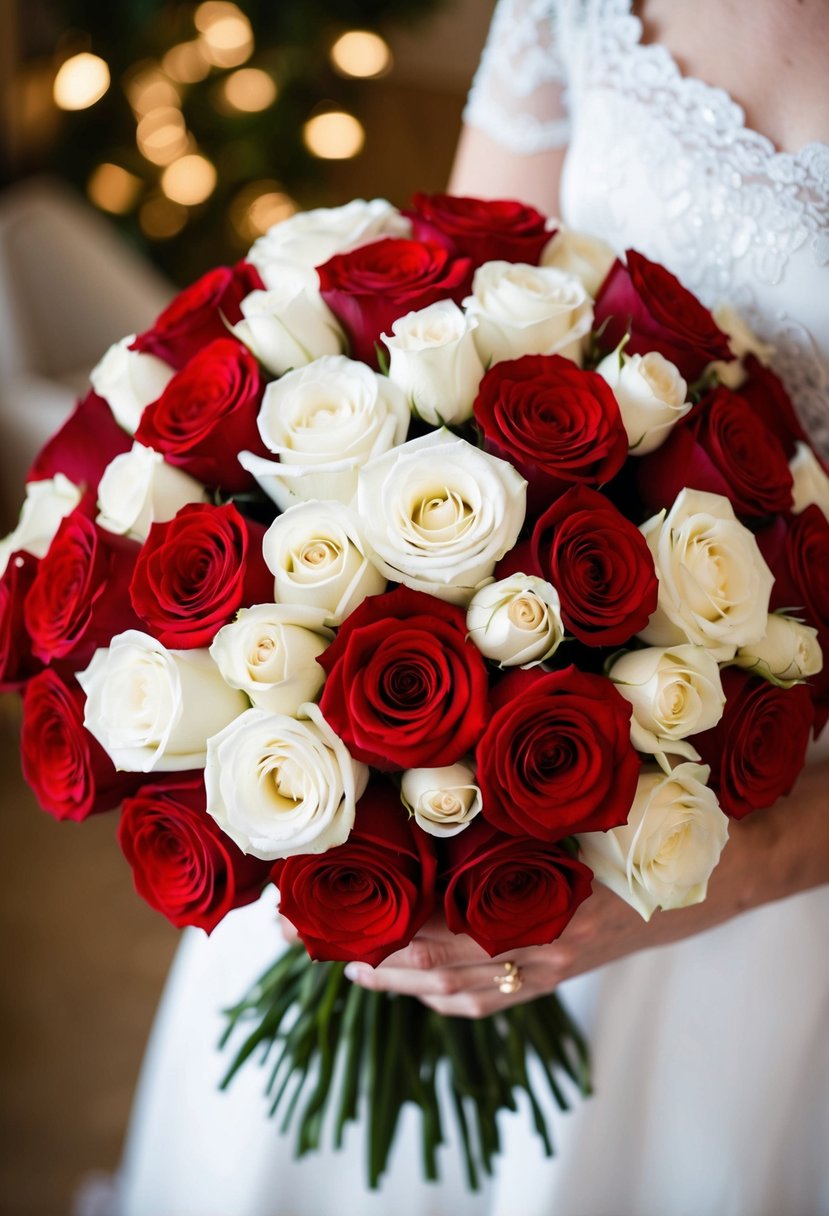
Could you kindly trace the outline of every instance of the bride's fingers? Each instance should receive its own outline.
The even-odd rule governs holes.
[[[509,987],[509,969],[495,960],[489,960],[484,964],[439,967],[423,971],[405,967],[383,965],[375,969],[362,964],[349,964],[346,969],[347,976],[361,986],[373,990],[388,991],[424,998],[443,998],[496,993],[500,998],[506,995],[499,990],[499,985],[505,981]],[[536,967],[529,965],[521,966],[519,992],[524,986],[539,987],[541,976],[535,976]],[[509,1002],[502,1001],[494,1007],[502,1007]]]

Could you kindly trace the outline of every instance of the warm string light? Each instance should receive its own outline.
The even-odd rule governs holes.
[[[110,74],[108,66],[102,58],[88,52],[82,52],[71,57],[62,64],[56,75],[53,85],[53,96],[56,105],[63,110],[76,111],[90,107],[106,93],[110,84]]]
[[[311,153],[322,159],[349,159],[359,154],[365,142],[365,130],[357,118],[348,112],[337,110],[328,110],[313,116],[304,124],[303,131],[304,142]]]
[[[244,112],[260,112],[268,108],[275,102],[277,95],[276,83],[270,74],[259,68],[241,68],[230,75],[222,82],[222,98],[225,106],[233,110]]]
[[[296,202],[284,191],[279,182],[266,179],[250,183],[242,188],[231,202],[229,214],[231,223],[243,246],[249,245],[275,224],[295,213],[298,209]]]
[[[91,201],[99,208],[115,215],[124,215],[133,208],[143,184],[140,177],[115,164],[107,162],[99,165],[92,173],[87,184],[87,194]]]
[[[369,78],[381,76],[390,70],[392,63],[391,49],[383,38],[374,32],[363,30],[351,30],[341,35],[331,47],[330,56],[333,67],[343,75],[360,78]]]
[[[199,42],[203,56],[213,65],[222,68],[236,67],[245,62],[253,52],[254,46],[253,32],[249,20],[237,5],[220,0],[205,0],[195,11],[194,20],[200,36]]]
[[[192,153],[183,156],[174,161],[165,168],[160,181],[161,189],[168,199],[186,207],[199,205],[211,195],[217,183],[217,175],[215,167],[204,155]]]

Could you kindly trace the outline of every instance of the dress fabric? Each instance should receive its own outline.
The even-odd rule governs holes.
[[[525,1110],[503,1120],[504,1150],[496,1177],[476,1196],[465,1191],[456,1145],[442,1153],[442,1184],[422,1183],[414,1113],[398,1137],[388,1178],[378,1194],[365,1192],[360,1131],[350,1137],[347,1152],[292,1161],[290,1143],[266,1117],[265,1073],[250,1063],[225,1094],[215,1088],[227,1060],[214,1049],[222,1028],[221,1010],[271,961],[279,947],[273,893],[228,917],[210,938],[188,930],[164,997],[144,1067],[122,1172],[119,1216],[592,1216],[818,1216],[829,1213],[829,971],[829,886],[757,909],[698,937],[630,957],[563,985],[562,994],[592,1042],[595,1095],[566,1114],[550,1111],[558,1155],[551,1162],[540,1153]],[[724,92],[681,75],[665,48],[642,44],[640,24],[624,0],[499,0],[490,40],[468,102],[466,119],[517,151],[537,151],[570,140],[561,205],[567,223],[663,262],[710,306],[729,300],[776,349],[776,361],[816,444],[829,451],[829,146],[813,143],[792,156],[746,128],[742,111]]]

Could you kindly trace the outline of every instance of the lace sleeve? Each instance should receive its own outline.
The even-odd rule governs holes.
[[[465,122],[480,129],[512,152],[530,154],[564,146],[569,140],[570,126],[566,108],[566,82],[563,63],[556,45],[556,0],[498,0],[484,51],[471,87],[464,114]]]

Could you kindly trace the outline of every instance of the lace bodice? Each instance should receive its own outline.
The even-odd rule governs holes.
[[[816,444],[829,454],[829,155],[829,146],[812,142],[795,154],[777,151],[769,139],[747,127],[743,110],[722,90],[682,74],[665,46],[642,43],[642,27],[628,0],[498,0],[489,40],[469,97],[464,118],[515,152],[530,153],[570,143],[561,188],[562,217],[571,225],[602,236],[620,251],[631,246],[666,265],[709,306],[731,302],[775,352],[773,363],[783,377]]]

